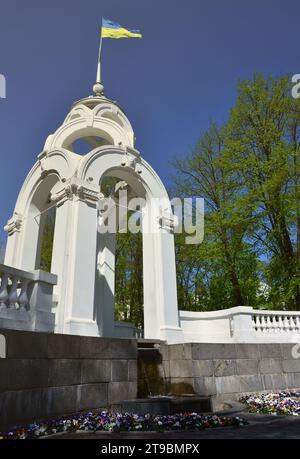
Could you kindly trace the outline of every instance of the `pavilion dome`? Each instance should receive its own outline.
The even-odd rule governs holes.
[[[55,133],[48,138],[45,146],[48,151],[57,148],[63,148],[71,152],[81,154],[86,154],[95,148],[107,145],[120,146],[134,148],[135,138],[133,129],[124,111],[117,102],[107,98],[102,93],[87,97],[77,101],[73,104],[69,112],[62,125]],[[84,150],[83,143],[87,144]],[[80,142],[80,148],[77,146]]]

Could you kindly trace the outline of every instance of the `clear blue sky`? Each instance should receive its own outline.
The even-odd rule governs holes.
[[[173,155],[184,155],[213,119],[220,123],[226,118],[235,98],[237,79],[250,77],[253,72],[262,72],[275,75],[300,72],[299,30],[300,0],[0,0],[0,72],[7,78],[7,100],[0,99],[0,147],[1,163],[0,198],[0,241],[4,238],[3,226],[12,213],[19,189],[42,148],[46,137],[56,129],[63,120],[73,101],[89,95],[95,79],[97,50],[101,17],[114,20],[129,28],[139,28],[143,33],[144,39],[105,40],[103,52],[103,78],[107,96],[118,101],[125,110],[134,127],[137,138],[137,147],[167,183],[171,174],[169,163]]]

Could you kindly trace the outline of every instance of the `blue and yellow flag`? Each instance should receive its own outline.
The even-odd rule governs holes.
[[[103,19],[102,22],[102,38],[117,38],[115,39],[123,38],[142,38],[142,35],[139,30],[129,29],[127,29],[115,22],[110,20]]]

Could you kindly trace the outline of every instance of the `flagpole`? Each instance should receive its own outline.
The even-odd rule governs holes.
[[[102,25],[101,27],[101,32],[99,48],[98,59],[97,70],[96,83],[101,83],[101,65],[102,47]]]
[[[103,18],[102,20],[101,31],[99,49],[98,56],[97,69],[96,82],[93,87],[93,91],[95,95],[99,97],[103,97],[104,93],[104,88],[101,81],[101,65],[102,47],[102,43],[103,35],[102,37]]]

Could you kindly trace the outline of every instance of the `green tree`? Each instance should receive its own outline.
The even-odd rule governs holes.
[[[177,248],[179,296],[183,302],[183,297],[190,285],[194,285],[203,290],[203,299],[201,309],[216,309],[247,304],[254,296],[254,290],[257,286],[258,280],[255,270],[256,260],[253,248],[247,243],[246,236],[252,220],[252,207],[244,207],[244,197],[240,190],[240,184],[230,174],[226,174],[224,166],[221,161],[224,155],[225,131],[212,125],[208,131],[202,136],[196,146],[189,155],[184,158],[175,160],[173,164],[176,171],[173,194],[184,197],[191,196],[203,197],[205,201],[205,241],[199,246],[187,246],[181,243]],[[243,268],[251,261],[251,280],[245,279]]]
[[[238,98],[231,112],[225,135],[225,152],[222,163],[229,176],[236,179],[244,193],[246,207],[254,208],[256,230],[250,234],[253,245],[257,246],[262,257],[267,259],[265,274],[266,281],[270,287],[270,301],[272,306],[294,309],[300,309],[300,289],[299,272],[300,250],[299,165],[299,145],[300,111],[299,101],[292,98],[290,92],[290,77],[268,78],[261,75],[255,75],[251,80],[240,83]]]
[[[134,323],[138,327],[143,327],[143,265],[142,242],[142,237],[141,233],[133,234],[129,233],[118,233],[116,236],[116,276],[115,281],[116,303],[116,320],[123,320]]]

